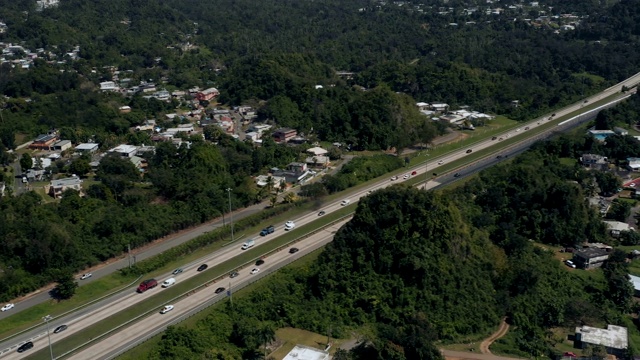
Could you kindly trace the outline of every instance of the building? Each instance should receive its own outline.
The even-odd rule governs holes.
[[[287,183],[291,183],[294,184],[299,182],[306,178],[310,173],[308,170],[306,163],[301,163],[296,162],[288,164],[288,165],[286,170],[277,169],[273,169],[273,176],[283,177]]]
[[[626,327],[624,327],[613,325],[608,325],[606,329],[597,328],[588,326],[576,327],[574,342],[574,347],[584,349],[588,346],[596,346],[600,345],[604,346],[608,354],[614,355],[618,357],[625,357],[628,346],[628,332]]]
[[[600,168],[607,165],[607,161],[608,161],[607,157],[601,156],[603,155],[593,154],[583,154],[580,158],[580,160],[583,166],[585,166],[589,168]]]
[[[638,171],[640,168],[640,158],[632,157],[626,159],[627,161],[627,167],[632,171]]]
[[[325,156],[312,156],[306,158],[305,162],[309,167],[318,168],[325,168],[330,165],[330,161],[329,157]]]
[[[62,151],[73,148],[72,147],[72,144],[70,140],[63,140],[56,142],[53,146],[53,150]]]
[[[47,193],[54,198],[58,198],[62,196],[63,192],[69,189],[80,191],[83,189],[81,187],[82,181],[78,176],[73,176],[73,177],[54,180],[51,181],[49,186],[47,190]]]
[[[302,345],[296,345],[282,360],[329,360],[330,356],[327,351],[321,350],[306,346]]]
[[[195,96],[197,100],[202,101],[209,101],[219,95],[219,91],[215,88],[208,88],[208,89],[197,92]]]
[[[109,151],[109,152],[114,153],[116,153],[123,157],[132,158],[130,157],[136,156],[135,155],[137,151],[137,147],[132,145],[129,145],[123,144],[110,150]]]
[[[611,236],[615,237],[619,237],[621,232],[624,231],[629,231],[634,230],[627,223],[616,221],[604,221],[605,224],[609,230]]]
[[[327,154],[328,152],[328,151],[322,148],[318,147],[314,147],[307,150],[305,151],[308,153],[315,156],[322,156]]]
[[[53,144],[57,142],[58,138],[57,134],[42,134],[37,137],[29,147],[30,149],[45,150],[51,150]]]
[[[278,142],[287,142],[293,138],[297,136],[297,132],[295,129],[287,128],[281,128],[276,130],[275,130],[272,135],[275,141]]]
[[[132,109],[130,108],[132,107],[128,106],[124,105],[126,106],[120,106],[119,108],[119,112],[122,114],[130,113]]]
[[[634,288],[634,296],[636,297],[640,297],[640,277],[629,274],[630,281],[632,285]]]
[[[99,143],[82,143],[77,146],[76,146],[75,150],[78,152],[85,153],[93,153],[97,151],[99,147]]]
[[[605,249],[593,248],[587,248],[585,249],[579,249],[574,252],[572,261],[575,263],[578,268],[587,269],[591,269],[601,267],[603,263],[607,260],[609,256],[609,252]]]
[[[114,81],[108,81],[106,82],[101,82],[100,85],[100,90],[103,91],[114,91],[118,90],[118,88]]]
[[[264,187],[270,184],[271,182],[272,189],[280,189],[282,184],[286,181],[284,177],[274,176],[260,175],[256,177],[256,185],[260,187]]]
[[[614,132],[619,135],[625,136],[628,135],[628,130],[627,130],[623,128],[618,127],[614,127]]]

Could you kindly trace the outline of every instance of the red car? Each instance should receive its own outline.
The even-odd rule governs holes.
[[[413,171],[411,174],[412,176],[417,174],[417,171]]]

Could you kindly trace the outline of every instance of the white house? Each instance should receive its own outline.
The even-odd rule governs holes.
[[[123,144],[109,150],[109,152],[114,153],[116,153],[123,157],[132,158],[130,157],[136,156],[135,155],[137,151],[137,147],[132,145]]]
[[[118,88],[114,81],[108,81],[106,82],[101,82],[100,85],[100,90],[103,91],[114,91],[118,90]]]
[[[628,346],[628,332],[626,327],[612,325],[608,325],[606,329],[597,328],[588,326],[576,327],[575,331],[574,346],[577,348],[584,349],[588,346],[604,346],[608,354],[612,354],[618,356],[623,356],[626,354]]]
[[[329,360],[331,355],[326,351],[317,349],[303,345],[296,345],[282,360]]]
[[[609,230],[611,235],[615,237],[618,237],[622,231],[626,231],[635,230],[629,226],[629,224],[623,222],[615,221],[604,221],[605,225],[607,226]]]
[[[329,152],[328,151],[320,147],[314,147],[307,150],[305,151],[315,156],[320,156],[325,155]]]
[[[99,143],[82,143],[77,146],[76,146],[75,150],[78,152],[83,152],[92,153],[97,151],[99,147]]]

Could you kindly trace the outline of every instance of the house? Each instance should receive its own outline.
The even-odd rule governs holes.
[[[110,153],[116,153],[123,157],[127,157],[129,158],[133,157],[136,153],[137,151],[137,147],[132,145],[129,145],[123,144],[109,150]]]
[[[328,152],[328,151],[322,148],[318,147],[314,147],[307,150],[305,151],[315,156],[322,156],[327,154]]]
[[[209,88],[204,90],[197,92],[195,96],[197,100],[202,101],[209,101],[219,95],[219,91],[215,88]]]
[[[640,168],[640,158],[631,157],[626,159],[628,163],[627,166],[631,171],[638,171]]]
[[[628,130],[627,130],[623,128],[618,127],[614,127],[614,132],[619,135],[625,136],[628,135]]]
[[[583,154],[580,158],[580,160],[583,166],[590,168],[595,168],[599,169],[602,167],[607,165],[607,161],[608,161],[607,157],[601,156],[603,155],[593,154]]]
[[[86,153],[93,153],[97,151],[99,147],[99,143],[82,143],[78,145],[77,145],[75,149],[77,152]]]
[[[634,296],[636,297],[640,297],[640,277],[629,274],[630,281],[634,289]]]
[[[449,108],[449,105],[445,103],[435,103],[430,105],[431,109],[432,110],[438,112],[447,112]]]
[[[574,347],[584,349],[588,346],[604,346],[608,354],[614,355],[618,357],[625,357],[627,352],[628,344],[628,332],[626,327],[612,325],[608,325],[606,329],[597,328],[588,326],[576,327],[574,341]]]
[[[428,103],[423,102],[419,102],[415,104],[420,112],[421,111],[430,110],[430,107]]]
[[[329,360],[330,358],[329,352],[302,345],[296,345],[282,360]]]
[[[288,165],[286,170],[274,169],[273,176],[277,176],[284,177],[287,183],[297,183],[301,181],[310,174],[307,167],[306,163],[293,162]]]
[[[63,140],[56,142],[53,146],[53,150],[63,151],[72,148],[72,144],[70,140]]]
[[[310,167],[317,168],[325,168],[329,166],[330,162],[330,161],[329,157],[325,156],[314,156],[310,157],[306,157],[305,163]]]
[[[626,231],[635,230],[629,226],[629,224],[623,222],[615,221],[604,221],[605,224],[608,228],[610,232],[610,235],[614,237],[619,237],[622,231]]]
[[[121,114],[125,114],[131,112],[131,107],[129,106],[121,106],[119,107],[119,111]]]
[[[27,178],[29,182],[37,181],[41,181],[45,175],[45,171],[44,170],[40,170],[28,169],[25,175]]]
[[[275,141],[278,142],[287,142],[293,138],[297,136],[297,132],[295,129],[287,128],[281,128],[276,130],[275,130],[272,135]]]
[[[268,186],[270,182],[273,189],[280,189],[281,185],[287,180],[283,177],[277,176],[275,176],[260,175],[256,177],[256,185],[260,187]]]
[[[103,91],[114,91],[118,90],[118,88],[114,81],[108,81],[106,82],[101,82],[100,85],[100,90]]]
[[[140,172],[144,172],[147,166],[147,162],[145,159],[134,155],[135,156],[130,157],[129,159]]]
[[[77,191],[81,191],[81,187],[82,181],[79,177],[73,175],[73,177],[54,180],[51,181],[49,187],[48,185],[47,193],[54,198],[58,198],[62,196],[63,192],[69,189],[72,189]]]
[[[607,260],[609,256],[609,252],[605,249],[593,248],[588,248],[584,249],[579,249],[574,252],[572,261],[575,263],[578,268],[589,269],[601,267],[603,263]]]
[[[53,133],[49,134],[42,134],[37,137],[29,147],[30,149],[45,150],[51,150],[53,144],[58,141],[58,135]]]

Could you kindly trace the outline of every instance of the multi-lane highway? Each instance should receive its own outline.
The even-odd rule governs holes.
[[[212,299],[223,298],[223,294],[211,294],[217,286],[210,286],[174,303],[176,308],[167,314],[153,314],[143,320],[110,335],[107,340],[91,344],[72,357],[80,359],[109,358],[150,335],[181,319]],[[528,135],[537,127],[581,109],[586,103],[594,102],[619,92],[623,85],[632,86],[640,81],[640,73],[619,84],[581,102],[557,111],[554,116],[549,116],[534,120],[520,127],[496,136],[496,139],[487,139],[465,147],[442,157],[431,159],[428,164],[423,164],[408,170],[409,178],[426,178],[425,172],[438,172],[438,168],[454,161],[467,157],[472,153],[489,148],[503,140],[515,137],[523,139],[500,153],[505,155],[522,151],[534,140],[548,136],[557,129],[551,127],[534,137]],[[97,323],[115,313],[141,302],[163,290],[159,287],[142,294],[135,294],[133,290],[122,292],[76,312],[51,322],[51,328],[64,323],[70,327],[65,331],[51,336],[52,344],[72,336],[87,327]],[[331,241],[336,226],[328,231],[322,231],[295,244],[301,250],[293,256],[286,251],[282,251],[269,257],[257,275],[249,275],[249,269],[243,269],[239,277],[234,279],[235,287],[256,279],[282,266],[291,260]],[[15,349],[22,343],[29,340],[33,341],[35,346],[30,352],[48,348],[45,325],[0,343],[0,359],[18,359],[27,354],[18,354]],[[176,277],[179,282],[196,275],[195,268],[201,263],[220,264],[242,253],[240,244],[226,247],[184,267],[185,272]],[[403,173],[393,182],[387,178],[376,182],[365,188],[349,194],[348,198],[354,203],[371,192],[403,181]],[[492,165],[499,161],[493,154],[481,160],[470,162],[462,170],[458,170],[462,176]],[[454,180],[452,172],[427,183],[426,188],[433,188]],[[319,217],[316,211],[293,220],[298,227],[312,222]],[[284,231],[283,226],[279,224],[273,237],[258,238],[255,244],[257,248]],[[341,208],[340,199],[320,210],[329,213]],[[576,123],[596,115],[594,112],[576,119]],[[564,129],[575,125],[571,123],[564,123]],[[161,280],[171,275],[167,274]],[[219,284],[225,287],[229,284]]]

